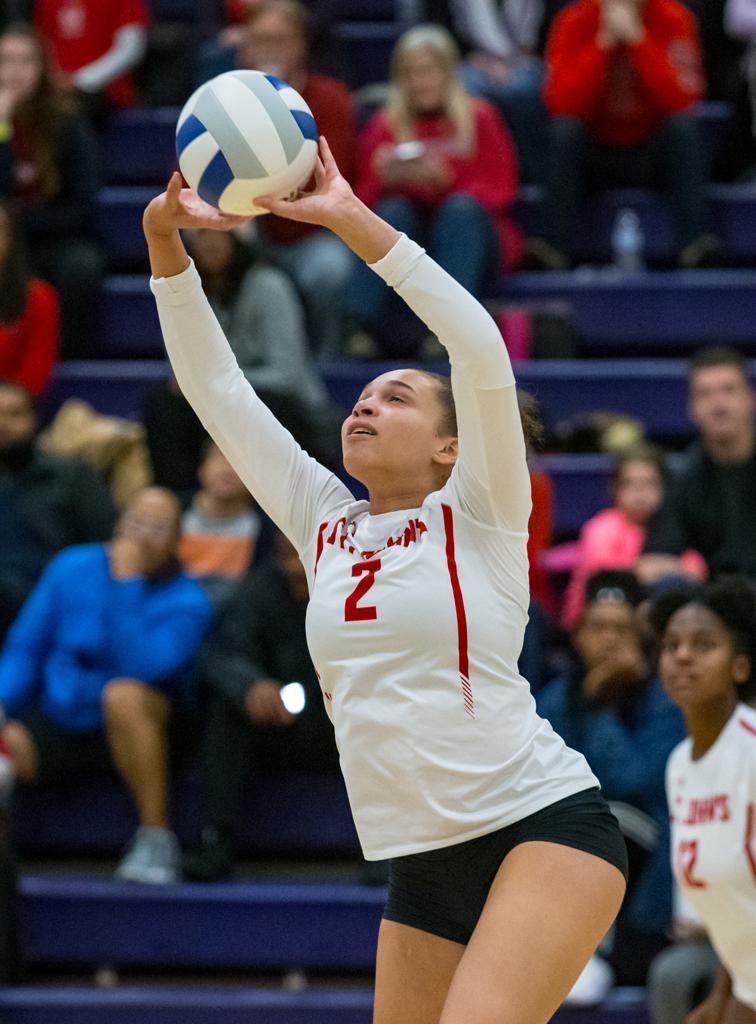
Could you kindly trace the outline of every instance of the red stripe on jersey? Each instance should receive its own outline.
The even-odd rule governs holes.
[[[446,556],[452,591],[454,599],[458,632],[458,648],[459,670],[465,710],[469,715],[474,716],[474,702],[471,685],[469,679],[469,664],[468,637],[466,613],[462,591],[460,586],[456,562],[455,550],[453,516],[451,507],[445,504],[441,504],[442,509],[446,540]]]
[[[316,552],[316,558],[314,568],[314,577],[317,573],[318,564],[322,554],[324,546],[324,533],[328,525],[327,521],[320,524],[318,532]]]
[[[746,829],[744,847],[746,855],[754,879],[756,882],[756,845],[754,845],[756,826],[756,805],[749,803],[747,807],[746,816]]]
[[[742,719],[738,719],[738,724],[751,734],[756,736],[756,729],[751,724],[746,721]]]

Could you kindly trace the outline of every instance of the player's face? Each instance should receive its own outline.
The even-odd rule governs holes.
[[[643,526],[660,506],[663,495],[663,483],[658,468],[652,463],[639,461],[626,463],[621,470],[615,489],[617,505],[632,522]]]
[[[438,398],[436,382],[419,371],[400,369],[381,375],[365,387],[342,427],[342,444],[344,465],[349,473],[369,487],[378,473],[383,480],[388,473],[403,477],[426,473],[435,455],[448,439],[439,435],[442,412]]]
[[[717,704],[733,694],[734,688],[746,681],[749,673],[749,659],[745,655],[736,653],[731,634],[722,621],[713,611],[701,605],[689,604],[677,611],[670,619],[665,630],[662,643],[659,668],[663,686],[670,699],[684,710],[703,709],[708,704]]]
[[[32,96],[38,85],[42,70],[40,56],[34,41],[23,36],[6,35],[0,38],[0,92],[8,93],[14,105],[25,101]]]
[[[448,76],[438,56],[431,49],[417,49],[406,54],[402,61],[400,76],[401,83],[407,94],[410,108],[418,114],[436,113],[444,107],[449,85]]]
[[[691,418],[698,427],[704,439],[715,443],[734,440],[753,429],[754,405],[754,392],[737,366],[726,365],[703,367],[693,373],[690,384],[689,406]]]

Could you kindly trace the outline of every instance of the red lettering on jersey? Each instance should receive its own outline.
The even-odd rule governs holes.
[[[692,839],[690,840],[682,840],[678,845],[677,853],[679,872],[682,878],[684,885],[691,888],[706,888],[708,883],[696,877],[694,873],[696,862],[698,858],[698,840]]]
[[[752,735],[756,736],[756,729],[748,722],[742,719],[738,719],[738,724],[744,729]]]
[[[725,793],[703,799],[692,799],[690,802],[687,817],[677,819],[686,825],[698,825],[730,821],[731,816],[729,805],[729,798]]]
[[[475,716],[474,701],[469,676],[468,632],[465,606],[458,575],[455,551],[453,514],[450,506],[443,504],[441,505],[446,536],[446,550],[447,564],[456,613],[458,636],[458,665],[465,712],[471,716]]]
[[[329,692],[323,691],[324,696],[328,701],[332,701],[332,696]]]
[[[341,527],[346,527],[346,517],[341,517],[336,521],[327,541],[328,544],[333,545],[336,543],[336,539]]]
[[[377,620],[377,608],[373,606],[360,606],[359,602],[374,584],[376,573],[381,569],[381,559],[376,559],[368,562],[356,562],[352,567],[352,577],[361,577],[354,590],[347,598],[345,602],[345,622]]]
[[[413,521],[417,529],[418,535],[420,535],[427,532],[427,526],[421,520],[417,519]]]
[[[745,853],[747,858],[754,881],[756,881],[756,805],[749,803],[746,812],[746,826],[744,844]]]

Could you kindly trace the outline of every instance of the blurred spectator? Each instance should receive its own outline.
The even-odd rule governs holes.
[[[139,811],[140,830],[117,872],[121,878],[155,882],[176,880],[179,862],[177,841],[168,828],[166,795],[167,763],[165,732],[173,707],[191,699],[186,669],[201,642],[212,615],[211,607],[199,584],[184,574],[177,556],[180,533],[180,508],[174,495],[158,487],[142,490],[122,515],[110,545],[71,546],[49,564],[9,634],[0,661],[0,703],[12,718],[3,731],[19,780],[34,785],[90,780],[94,774],[107,772],[112,762],[128,785]]]
[[[59,291],[63,326],[63,351],[66,356],[86,356],[95,350],[98,302],[105,265],[104,253],[96,237],[97,154],[86,125],[67,110],[61,93],[55,88],[49,72],[46,44],[33,29],[21,25],[9,27],[0,37],[0,198],[14,197],[23,211],[33,271],[53,283]]]
[[[577,545],[576,560],[565,596],[562,623],[565,628],[573,628],[582,613],[586,581],[600,569],[633,570],[643,550],[648,523],[661,506],[665,488],[665,466],[663,453],[649,444],[629,449],[617,459],[613,481],[614,506],[596,514],[583,525]],[[680,558],[680,574],[702,580],[706,575],[705,561],[695,552],[686,550]]]
[[[756,146],[754,140],[756,136],[756,3],[752,0],[727,0],[724,4],[724,28],[731,41],[735,40],[744,48],[744,52],[731,57],[726,66],[729,78],[733,76],[736,69],[739,73],[734,83],[730,85],[726,98],[730,100],[733,106],[735,128],[732,134],[729,156],[731,165],[728,169],[731,177],[750,166],[750,176],[753,177],[756,157]]]
[[[642,594],[633,573],[601,571],[587,582],[585,608],[571,636],[572,658],[566,673],[535,694],[538,711],[572,747],[582,752],[600,781],[604,794],[613,805],[627,838],[646,834],[631,860],[631,881],[622,914],[624,937],[621,941],[623,953],[615,958],[621,984],[640,984],[644,980],[649,957],[663,945],[672,910],[672,881],[669,863],[668,820],[664,783],[665,763],[670,752],[684,735],[684,723],[678,710],[665,695],[658,680],[653,678],[642,648],[641,632],[634,612]],[[630,807],[622,813],[616,802]]]
[[[306,9],[295,0],[267,0],[251,10],[237,57],[238,67],[257,69],[281,78],[301,94],[313,114],[320,134],[326,137],[342,174],[351,181],[356,143],[351,96],[341,81],[313,73],[309,69],[309,53]],[[351,254],[338,238],[321,228],[266,215],[255,220],[260,254],[277,263],[292,276],[303,297],[308,317],[309,336],[314,349],[321,355],[332,356],[338,352],[341,339],[343,292],[352,271]]]
[[[692,268],[717,259],[720,242],[706,231],[705,175],[698,130],[690,111],[705,91],[694,15],[676,0],[577,0],[558,15],[552,26],[547,48],[545,99],[551,115],[545,219],[547,246],[533,246],[533,253],[552,269],[565,268],[573,259],[580,203],[587,188],[632,187],[663,187],[668,192],[675,218],[679,265]]]
[[[0,731],[0,987],[19,982],[20,953],[20,920],[16,862],[11,846],[8,825],[8,815],[11,795],[15,779],[15,774],[10,753]],[[0,711],[0,730],[5,723]]]
[[[543,62],[537,55],[539,28],[543,13],[543,0],[509,0],[504,4],[491,0],[453,0],[450,4],[455,32],[470,49],[462,69],[462,76],[470,93],[493,103],[500,111],[513,137],[517,150],[522,178],[527,181],[538,181],[541,177],[546,136],[547,118],[542,96]]]
[[[171,374],[165,380],[150,387],[145,394],[142,405],[142,415],[154,484],[173,490],[184,503],[189,501],[196,488],[197,474],[203,448],[207,441],[208,435]]]
[[[500,266],[512,266],[518,260],[520,236],[508,216],[508,208],[516,197],[518,185],[517,159],[511,140],[497,112],[487,102],[469,98],[458,75],[459,53],[451,35],[440,26],[428,25],[412,28],[399,39],[392,56],[391,89],[386,107],[371,119],[360,141],[356,194],[391,224],[424,244],[442,267],[474,294],[479,295],[493,281]],[[390,291],[368,267],[361,263],[356,267],[349,296],[350,312],[374,330]]]
[[[340,19],[349,17],[349,0],[308,0],[306,6],[307,28],[310,45],[310,65],[313,71],[328,75],[341,75],[342,62],[334,26]],[[225,7],[226,26],[219,32],[216,38],[203,47],[200,56],[199,81],[204,82],[215,75],[232,69],[234,61],[234,51],[243,45],[245,33],[244,24],[252,13],[265,4],[268,0],[226,0]]]
[[[686,454],[683,467],[673,478],[663,505],[649,524],[644,551],[637,569],[646,583],[654,583],[662,577],[680,575],[680,554],[691,547],[703,556],[712,575],[723,573],[741,573],[756,582],[756,453],[754,429],[755,401],[746,361],[736,350],[716,347],[701,350],[690,360],[689,381],[689,413],[700,434]]]
[[[200,660],[201,672],[209,688],[211,700],[203,745],[203,780],[206,822],[199,851],[185,858],[184,871],[187,878],[210,881],[227,877],[232,870],[234,834],[244,789],[249,787],[250,773],[278,771],[338,772],[338,758],[331,726],[323,705],[323,699],[306,643],[305,617],[309,594],[304,570],[292,544],[278,533],[276,558],[247,577],[236,599],[228,605]],[[304,709],[297,716],[288,712],[281,699],[282,684],[301,682],[305,696]]]
[[[0,641],[3,638],[45,566],[56,553],[68,545],[106,539],[111,534],[114,512],[108,488],[95,471],[82,462],[49,454],[41,450],[36,439],[37,422],[32,397],[22,386],[0,380]]]
[[[28,271],[25,241],[17,212],[7,200],[0,200],[0,378],[17,382],[35,395],[41,394],[46,388],[57,356],[59,328],[58,302],[55,290],[45,282],[31,278]]]
[[[710,943],[706,932],[699,920],[678,919],[679,888],[675,885],[675,917],[672,930],[674,944],[659,953],[651,963],[646,984],[648,1007],[651,1024],[684,1024],[691,1021],[690,1013],[702,1003],[711,992],[715,979],[720,974],[720,962]],[[699,1018],[698,1024],[706,1024]]]
[[[241,369],[262,399],[308,452],[331,467],[340,459],[340,429],[342,417],[336,412],[315,366],[307,343],[304,314],[300,298],[290,279],[277,267],[254,260],[250,252],[233,233],[200,230],[192,233],[189,243],[206,294],[224,330]]]
[[[54,64],[61,76],[61,83],[77,91],[85,112],[98,121],[113,108],[131,106],[135,100],[135,88],[131,73],[143,59],[147,46],[147,31],[150,19],[148,7],[144,0],[34,0],[34,23],[50,45]]]
[[[261,527],[261,518],[248,491],[234,469],[214,442],[208,441],[198,471],[200,486],[182,520],[182,537],[179,552],[182,563],[190,572],[201,580],[216,607],[227,597],[236,581],[245,574],[251,563]]]

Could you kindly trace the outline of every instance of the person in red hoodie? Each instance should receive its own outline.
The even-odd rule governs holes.
[[[356,195],[396,228],[421,241],[440,265],[469,291],[478,297],[499,270],[515,266],[521,254],[521,237],[508,212],[517,194],[519,178],[515,146],[497,110],[486,101],[470,98],[459,77],[459,52],[450,32],[438,25],[420,25],[401,35],[392,55],[390,92],[386,106],[369,121],[359,142]],[[357,265],[348,298],[351,313],[374,331],[390,293],[381,280],[363,264]]]
[[[0,379],[23,385],[31,394],[40,395],[46,388],[57,356],[59,339],[59,317],[57,293],[49,283],[29,277],[23,232],[18,215],[8,201],[0,199]]]
[[[351,98],[346,86],[337,79],[314,73],[309,69],[309,11],[296,0],[266,0],[251,9],[237,56],[238,67],[260,70],[284,80],[301,94],[312,112],[320,134],[326,137],[344,177],[351,181],[356,145],[356,135]],[[351,254],[341,241],[325,230],[269,215],[258,218],[256,247],[261,255],[282,267],[294,280],[305,302],[311,345],[321,356],[335,356],[340,349],[342,330],[342,297],[352,270]]]
[[[555,267],[568,265],[574,254],[575,232],[581,198],[588,187],[663,187],[668,194],[674,213],[678,256],[681,266],[692,267],[711,262],[718,250],[718,240],[706,231],[705,186],[704,165],[696,125],[689,112],[703,95],[705,86],[695,18],[679,0],[577,0],[556,16],[547,43],[545,100],[552,117],[547,173],[546,237],[552,248],[549,262]]]

